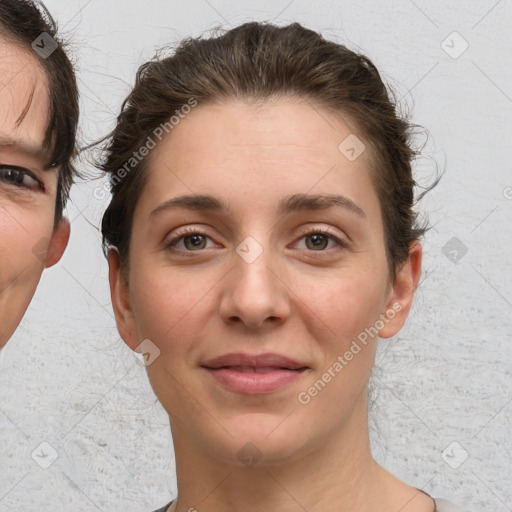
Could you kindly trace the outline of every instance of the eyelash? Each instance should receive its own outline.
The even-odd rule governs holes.
[[[2,182],[20,189],[33,190],[45,190],[44,185],[33,173],[24,168],[12,165],[4,165],[0,164],[0,182]],[[6,178],[6,171],[13,171],[24,178],[29,177],[35,182],[33,186],[20,184]]]
[[[167,243],[165,248],[174,252],[185,253],[189,253],[191,254],[204,251],[206,249],[199,249],[196,251],[176,249],[174,247],[180,240],[192,235],[199,235],[210,238],[206,233],[194,228],[185,228],[176,235]],[[309,235],[318,234],[326,236],[331,240],[334,240],[339,246],[333,250],[339,251],[348,248],[348,245],[345,241],[341,240],[333,233],[329,229],[325,228],[326,229],[311,229],[302,233],[301,234],[299,240]],[[318,251],[310,250],[308,252],[328,252],[330,249],[323,249]]]

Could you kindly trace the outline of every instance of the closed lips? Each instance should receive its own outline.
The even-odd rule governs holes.
[[[306,369],[305,367],[296,369],[287,368],[283,367],[253,367],[231,366],[225,366],[218,368],[209,368],[212,369],[227,369],[244,373],[265,373],[280,370],[297,371]]]
[[[238,353],[239,354],[230,353],[204,362],[202,366],[222,387],[232,393],[247,395],[269,395],[293,385],[309,367],[282,355],[269,353],[257,355]]]
[[[212,370],[227,369],[244,373],[264,373],[279,370],[302,370],[307,369],[306,365],[280,355],[271,353],[258,355],[240,354],[227,354],[205,361],[201,366]]]

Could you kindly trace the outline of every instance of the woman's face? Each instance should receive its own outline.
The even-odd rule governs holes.
[[[45,75],[35,59],[29,52],[0,39],[0,348],[6,343],[20,321],[33,295],[44,268],[57,262],[66,245],[69,232],[69,224],[65,220],[54,229],[54,221],[58,175],[56,169],[44,170],[50,156],[43,150],[44,133],[48,124],[49,105],[48,86]]]
[[[136,207],[131,238],[128,286],[121,277],[116,252],[110,255],[112,292],[120,333],[134,350],[143,340],[142,351],[147,353],[147,370],[154,392],[170,415],[176,449],[185,438],[212,455],[242,464],[255,455],[270,464],[310,452],[343,432],[361,430],[366,408],[365,390],[374,360],[377,330],[383,338],[394,335],[405,321],[420,270],[421,249],[418,243],[394,283],[389,282],[379,201],[369,175],[369,155],[348,125],[322,108],[290,99],[258,107],[241,102],[197,106],[148,156],[147,182]]]

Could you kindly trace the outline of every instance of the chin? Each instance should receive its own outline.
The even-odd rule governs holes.
[[[231,418],[229,424],[229,434],[225,433],[222,439],[210,440],[209,446],[215,446],[216,456],[223,459],[229,464],[234,464],[241,467],[251,467],[278,466],[292,461],[308,451],[307,446],[310,442],[309,436],[305,436],[305,429],[298,429],[291,416],[260,413],[248,413],[236,418]]]

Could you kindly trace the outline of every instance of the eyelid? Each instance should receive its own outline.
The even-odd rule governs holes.
[[[327,234],[340,241],[340,242],[344,242],[343,238],[348,238],[341,233],[335,230],[329,226],[319,226],[313,225],[315,226],[310,226],[302,228],[299,232],[300,235],[303,236],[308,234],[321,233]]]

